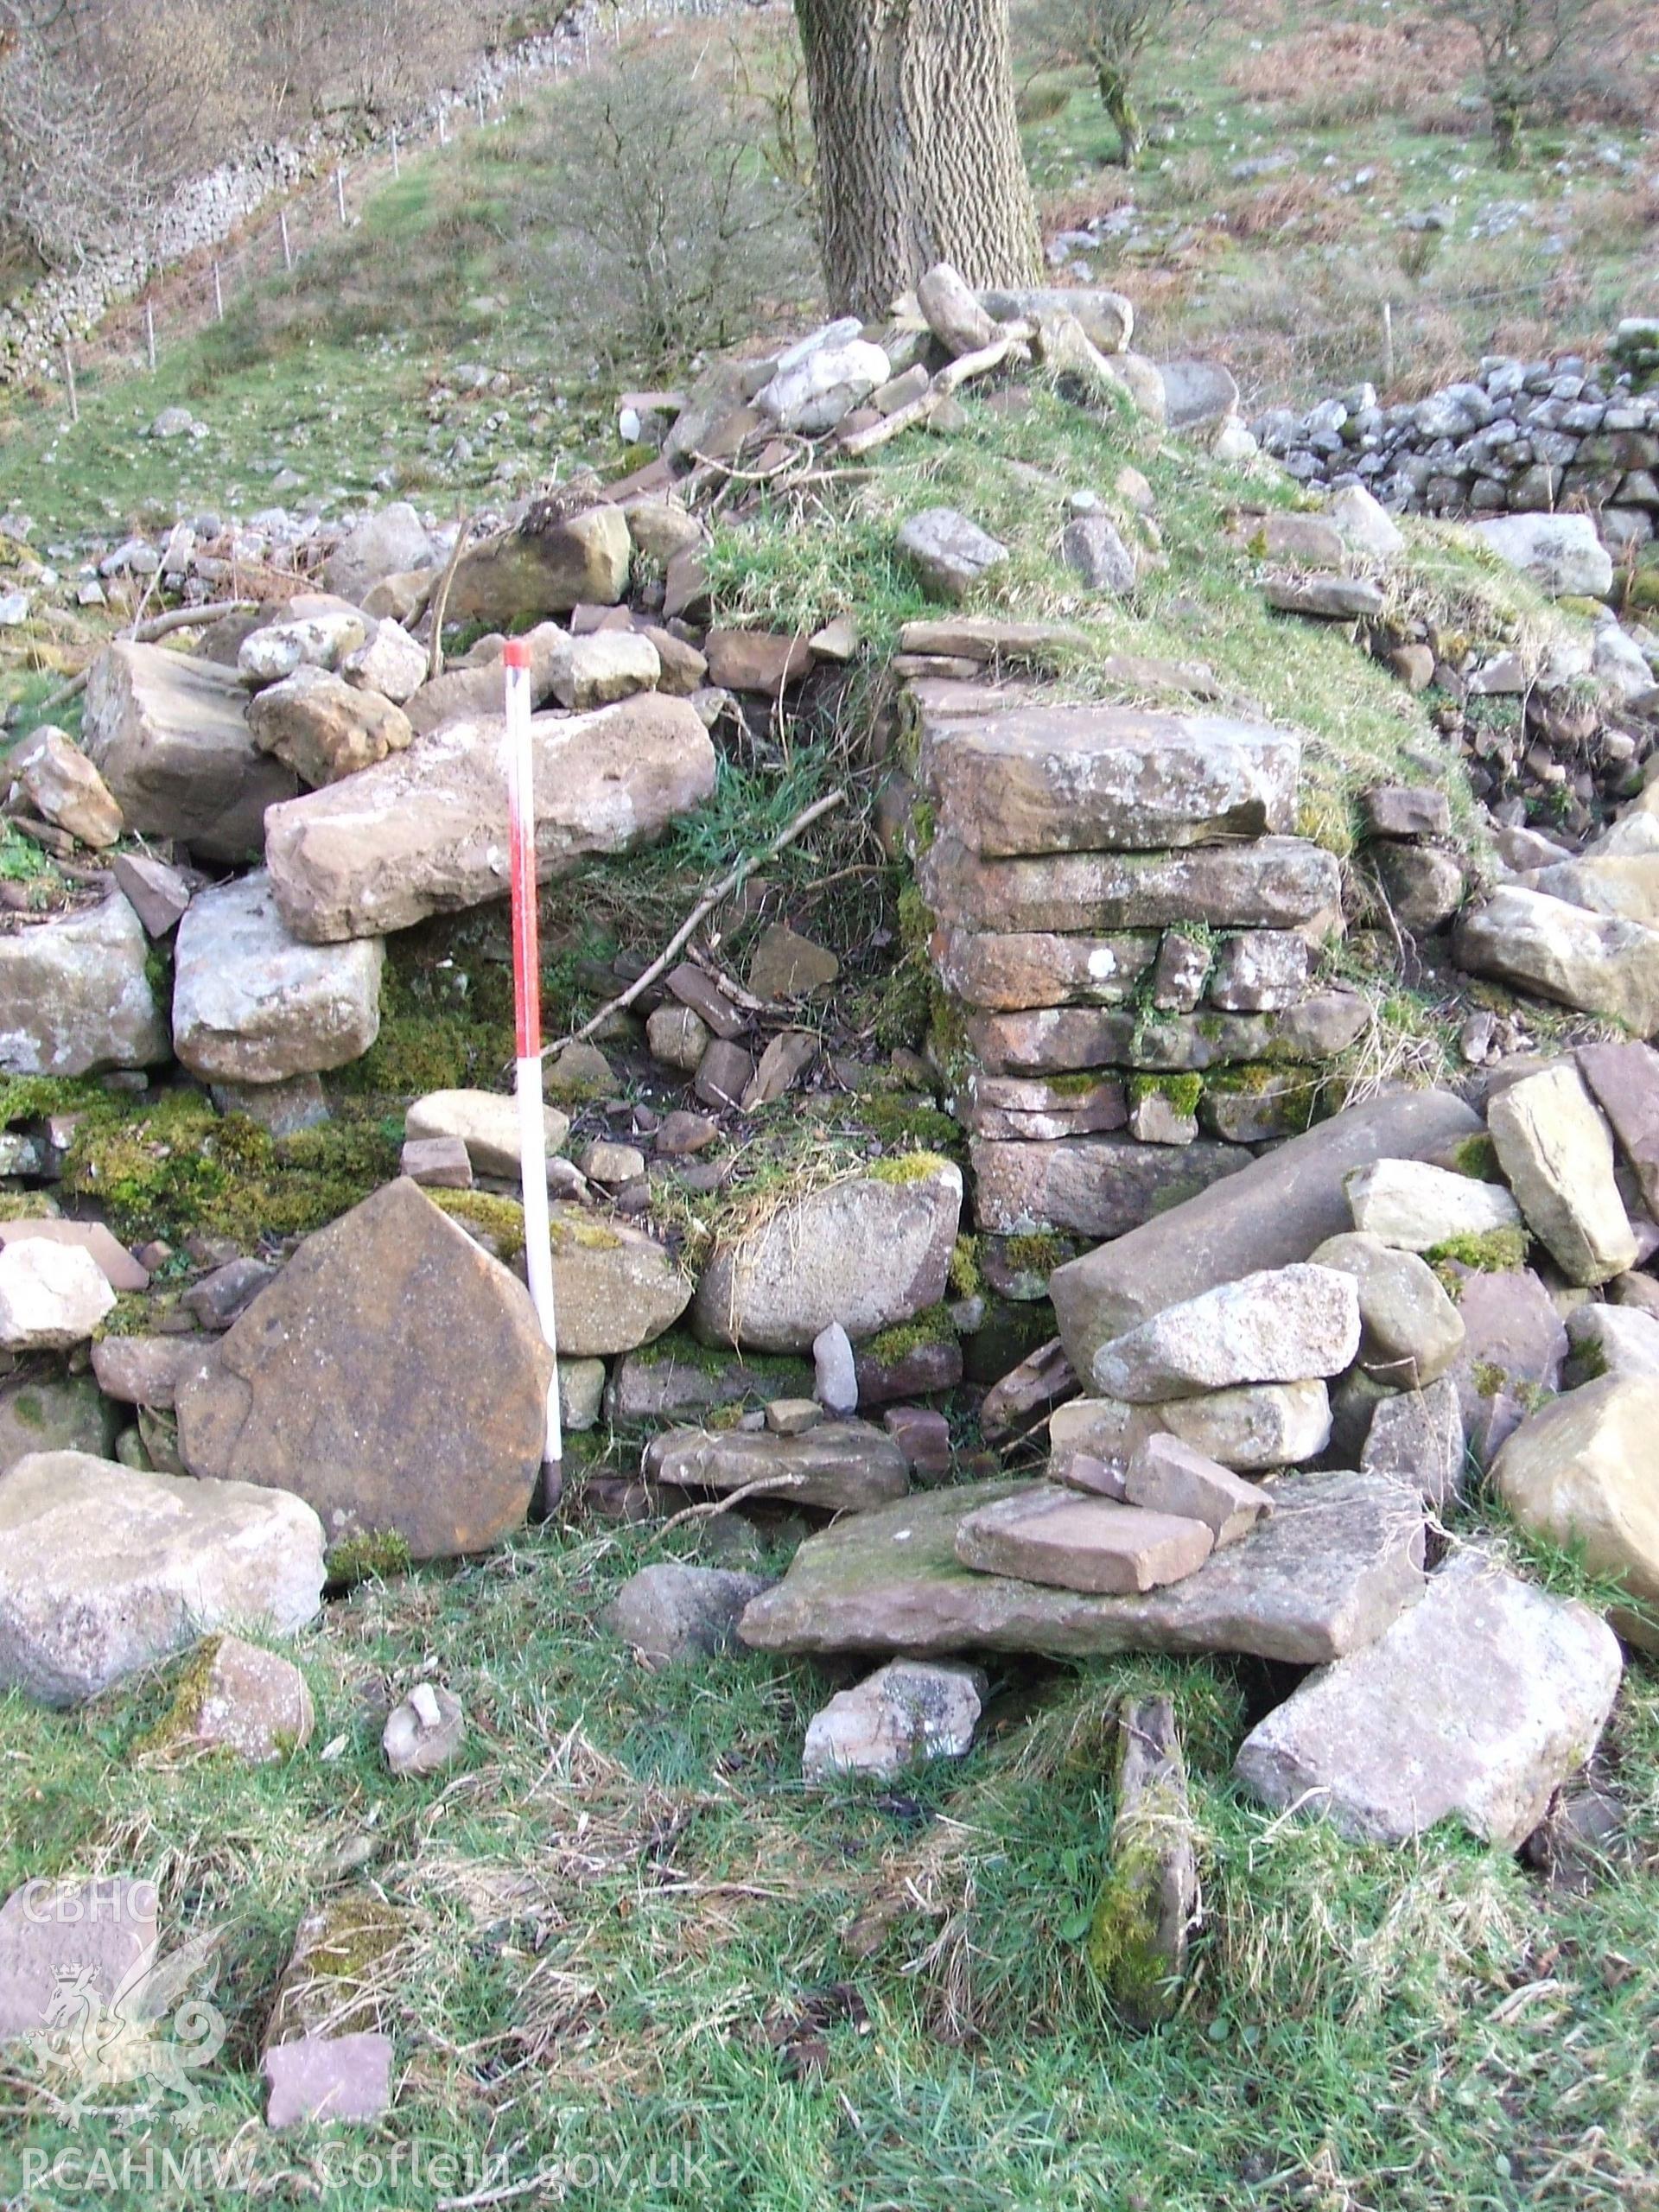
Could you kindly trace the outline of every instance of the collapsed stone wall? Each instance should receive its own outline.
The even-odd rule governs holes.
[[[1501,355],[1483,359],[1475,378],[1452,385],[1420,401],[1381,406],[1374,387],[1366,384],[1300,413],[1287,407],[1267,410],[1250,425],[1262,447],[1302,484],[1338,487],[1357,481],[1395,510],[1432,513],[1590,511],[1615,556],[1653,541],[1659,518],[1659,318],[1622,321],[1602,364],[1575,354],[1529,362]]]

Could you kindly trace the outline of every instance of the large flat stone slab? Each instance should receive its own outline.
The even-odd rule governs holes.
[[[1095,1238],[1116,1237],[1249,1165],[1251,1155],[1236,1146],[1200,1139],[1187,1146],[1154,1146],[1108,1135],[1037,1141],[974,1139],[969,1147],[975,1179],[975,1219],[981,1231],[1010,1235],[1052,1228]]]
[[[247,861],[263,850],[266,808],[296,794],[299,782],[291,770],[259,752],[246,721],[247,691],[236,675],[213,664],[156,646],[118,640],[105,649],[90,669],[81,744],[119,804],[128,830],[149,836],[181,840],[200,860]]]
[[[921,709],[918,776],[935,803],[939,830],[985,857],[1085,851],[1147,850],[1287,834],[1294,829],[1301,744],[1290,732],[1215,715],[1159,713],[1131,708],[1083,704],[1024,707],[965,721]]]
[[[167,1025],[148,972],[149,939],[131,905],[115,892],[99,905],[56,918],[29,923],[10,916],[0,931],[0,1074],[71,1077],[156,1065],[170,1057]]]
[[[203,1482],[137,1471],[76,1452],[54,1452],[26,1457],[0,1480],[0,1688],[17,1688],[49,1706],[70,1706],[190,1645],[202,1634],[232,1625],[276,1636],[291,1635],[317,1611],[323,1583],[323,1533],[315,1513],[298,1496],[238,1482]]]
[[[958,1527],[973,1512],[1031,1487],[997,1480],[917,1495],[832,1529],[803,1544],[783,1581],[750,1605],[741,1624],[744,1641],[759,1649],[806,1655],[854,1651],[931,1655],[986,1649],[1067,1656],[1126,1650],[1228,1650],[1319,1666],[1370,1642],[1421,1593],[1424,1535],[1421,1509],[1399,1485],[1384,1478],[1344,1473],[1288,1478],[1269,1487],[1275,1513],[1248,1537],[1216,1553],[1181,1583],[1141,1595],[1107,1598],[1047,1588],[963,1567],[954,1551]]]
[[[1084,851],[1035,857],[982,858],[954,836],[938,835],[918,859],[916,877],[928,905],[945,926],[1007,931],[1102,931],[1160,928],[1179,922],[1203,922],[1216,927],[1299,928],[1340,912],[1340,875],[1334,856],[1308,842],[1291,837],[1265,837],[1254,842],[1147,853]]]
[[[1298,1063],[1326,1059],[1355,1041],[1370,1017],[1369,1002],[1357,991],[1337,988],[1313,994],[1298,1006],[1279,1012],[1148,1015],[1135,1008],[1065,1007],[973,1016],[966,1023],[969,1045],[985,1068],[995,1073],[1040,1075],[1111,1066],[1171,1071],[1197,1071],[1239,1063]]]
[[[283,917],[296,935],[311,943],[374,936],[505,895],[508,887],[507,811],[501,722],[450,723],[363,772],[274,810],[268,826],[267,863]],[[673,819],[708,798],[715,783],[715,752],[699,716],[686,701],[645,694],[587,715],[533,717],[538,880],[548,881],[586,857],[630,851],[658,836]]]
[[[1352,1226],[1344,1182],[1350,1171],[1381,1156],[1421,1157],[1481,1130],[1476,1113],[1449,1092],[1402,1090],[1350,1108],[1179,1206],[1054,1272],[1050,1286],[1067,1353],[1078,1374],[1090,1373],[1096,1349],[1160,1309],[1253,1272],[1306,1260],[1317,1244]]]
[[[782,1436],[763,1432],[677,1430],[655,1439],[646,1450],[644,1464],[646,1475],[680,1487],[727,1493],[760,1483],[766,1497],[840,1512],[860,1513],[903,1496],[909,1487],[908,1463],[899,1444],[883,1430],[861,1421],[822,1422],[798,1436]]]
[[[417,1560],[483,1550],[524,1519],[540,1471],[551,1361],[525,1288],[409,1181],[397,1181],[305,1242],[269,1287],[175,1389],[181,1455],[192,1473],[291,1491],[317,1510],[332,1544],[355,1535],[397,1531]]]
[[[176,944],[173,1021],[175,1050],[183,1065],[205,1081],[262,1084],[338,1068],[362,1056],[378,1036],[384,945],[377,938],[326,946],[303,943],[293,936],[281,917],[268,875],[261,871],[200,892],[180,924]]]
[[[1370,1646],[1316,1674],[1252,1732],[1238,1753],[1235,1771],[1246,1789],[1272,1808],[1323,1812],[1353,1836],[1401,1844],[1452,1816],[1483,1841],[1513,1851],[1541,1821],[1557,1785],[1586,1760],[1611,1711],[1623,1671],[1617,1637],[1587,1607],[1551,1596],[1470,1549],[1431,1577],[1421,1603],[1403,1614]]]

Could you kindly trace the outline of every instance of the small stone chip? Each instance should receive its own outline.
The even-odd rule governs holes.
[[[1173,1516],[1043,1484],[969,1515],[957,1531],[955,1550],[960,1562],[980,1571],[1094,1594],[1127,1594],[1181,1580],[1202,1565],[1214,1548],[1211,1530],[1199,1521]]]
[[[1125,1496],[1130,1503],[1158,1514],[1202,1522],[1211,1531],[1217,1548],[1248,1535],[1274,1508],[1268,1494],[1171,1435],[1152,1435],[1142,1441],[1135,1452],[1125,1479]]]

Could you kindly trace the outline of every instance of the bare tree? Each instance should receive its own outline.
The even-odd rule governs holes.
[[[824,271],[834,311],[877,315],[937,261],[951,260],[970,282],[983,286],[1017,284],[1033,278],[1039,259],[1035,211],[1017,130],[1007,0],[794,0],[806,60],[817,162]]]
[[[668,365],[703,346],[728,344],[770,305],[794,305],[810,283],[811,245],[798,218],[798,199],[780,180],[756,172],[750,123],[710,74],[689,73],[678,60],[632,52],[611,67],[569,86],[549,116],[543,143],[530,147],[531,158],[549,162],[554,180],[524,249],[531,274],[545,287],[548,312],[601,359]]]
[[[1174,17],[1188,10],[1192,0],[1044,0],[1030,18],[1033,31],[1058,60],[1088,67],[1094,75],[1102,104],[1119,136],[1119,159],[1125,168],[1135,166],[1145,143],[1145,131],[1134,98],[1134,82],[1147,49],[1166,33]]]
[[[1582,61],[1588,51],[1604,42],[1611,26],[1606,0],[1425,0],[1424,11],[1429,17],[1463,24],[1471,33],[1478,50],[1482,91],[1488,105],[1493,143],[1498,162],[1508,167],[1517,162],[1519,131],[1525,119],[1548,95],[1552,79],[1567,59]]]

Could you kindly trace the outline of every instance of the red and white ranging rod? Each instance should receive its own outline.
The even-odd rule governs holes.
[[[531,649],[524,640],[509,640],[503,653],[505,671],[506,747],[516,1033],[516,1086],[518,1108],[527,1277],[530,1292],[546,1344],[555,1356],[548,1397],[543,1500],[550,1509],[561,1492],[563,1447],[558,1382],[543,1078],[534,779],[531,719]]]

